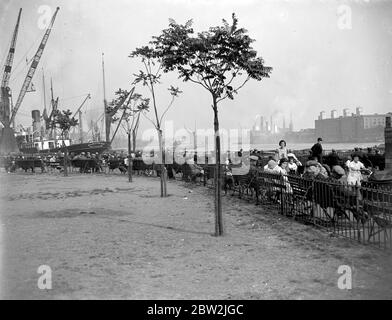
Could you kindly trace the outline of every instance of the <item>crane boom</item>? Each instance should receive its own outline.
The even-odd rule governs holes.
[[[83,143],[83,131],[82,114],[81,109],[87,100],[91,98],[90,94],[88,94],[82,103],[74,114],[73,118],[77,115],[75,114],[79,114],[79,129],[80,143]]]
[[[10,47],[7,57],[6,62],[4,67],[4,71],[1,84],[1,87],[8,87],[11,71],[14,58],[16,43],[18,32],[20,21],[22,10],[22,8],[20,8],[18,16],[16,25],[14,31]]]
[[[46,31],[40,44],[34,57],[27,74],[23,84],[17,100],[11,116],[10,122],[11,124],[15,117],[18,110],[22,102],[36,70],[39,62],[42,55],[47,42],[55,20],[57,14],[60,8],[57,7],[55,12]]]
[[[16,24],[12,38],[10,47],[4,67],[2,81],[1,80],[0,99],[0,119],[3,124],[8,124],[8,121],[10,113],[10,90],[8,87],[15,53],[16,43],[19,27],[22,10],[22,8],[20,8]]]
[[[76,115],[80,110],[83,106],[87,100],[91,98],[90,94],[88,94],[82,103],[79,107],[75,112],[73,116],[74,118]]]

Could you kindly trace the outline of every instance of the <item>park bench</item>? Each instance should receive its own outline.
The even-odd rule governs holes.
[[[238,196],[240,199],[244,196],[252,198],[256,197],[256,202],[258,202],[258,192],[257,177],[257,173],[255,172],[249,172],[248,174],[244,175],[233,175],[232,178],[233,183],[232,188],[233,191],[232,196],[234,196],[236,192],[238,192]]]
[[[97,159],[72,159],[71,162],[72,167],[77,168],[79,168],[81,173],[86,173],[91,171],[92,174],[94,171],[98,171],[100,170],[100,166]]]
[[[16,167],[16,168],[20,168],[26,171],[30,169],[33,171],[31,172],[35,172],[35,168],[40,168],[41,170],[41,172],[45,172],[45,168],[44,161],[40,159],[16,159],[15,163]]]
[[[370,189],[365,186],[361,190],[363,197],[363,206],[364,210],[368,213],[370,221],[370,229],[368,239],[373,238],[378,235],[384,234],[386,240],[390,240],[392,242],[391,236],[392,222],[392,192],[388,189],[384,191],[383,189]]]
[[[202,172],[191,167],[189,164],[186,163],[181,166],[182,178],[182,180],[189,182],[196,182],[197,178],[199,178],[201,183],[204,174],[204,168],[203,170],[203,172]]]
[[[370,219],[370,228],[368,236],[368,242],[371,238],[375,239],[377,235],[380,237],[383,233],[385,240],[391,241],[392,219],[392,205],[389,201],[388,203],[384,202],[373,202],[365,201],[365,210],[369,213]]]
[[[108,162],[109,172],[114,172],[115,169],[119,169],[120,173],[125,174],[127,171],[127,167],[126,167],[123,159],[109,159]]]
[[[287,177],[289,183],[292,191],[286,198],[289,202],[291,209],[289,215],[293,216],[296,219],[303,220],[307,221],[312,214],[312,210],[313,208],[311,200],[311,196],[310,192],[312,187],[312,181],[302,178],[299,176],[289,174]]]
[[[287,184],[284,180],[283,177],[279,174],[264,172],[259,172],[256,177],[255,185],[256,197],[256,204],[262,203],[263,204],[283,204],[283,200],[282,196],[286,193],[287,189]]]
[[[365,210],[364,210],[361,193],[359,191],[359,187],[344,185],[338,183],[334,183],[315,180],[308,194],[308,198],[312,200],[321,210],[324,215],[322,216],[315,216],[315,221],[327,223],[335,227],[339,227],[339,221],[342,220],[352,221],[351,216],[355,222],[363,224],[367,221],[369,217]],[[314,207],[313,213],[318,213]]]

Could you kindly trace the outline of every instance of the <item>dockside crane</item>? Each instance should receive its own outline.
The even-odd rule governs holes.
[[[15,107],[11,107],[12,103],[11,91],[8,85],[12,67],[20,19],[22,9],[20,9],[16,26],[14,32],[10,48],[4,69],[3,78],[1,85],[0,116],[0,120],[4,127],[2,131],[0,142],[0,153],[6,153],[18,151],[16,141],[13,130],[11,126],[20,107],[26,93],[30,89],[31,82],[40,60],[52,29],[55,19],[60,8],[58,6],[55,12],[36,52],[29,69],[16,102]]]
[[[53,15],[49,25],[45,33],[41,42],[33,59],[25,79],[20,92],[11,116],[10,122],[12,122],[16,115],[18,110],[20,107],[26,93],[31,83],[33,77],[38,65],[44,50],[50,34],[55,20],[58,12],[60,8],[58,7]]]
[[[82,117],[82,113],[81,109],[87,100],[91,98],[91,96],[92,95],[88,94],[82,103],[79,107],[75,112],[73,116],[73,119],[78,113],[79,119],[78,123],[79,127],[79,131],[80,143],[83,143],[83,132]]]
[[[10,117],[11,95],[11,91],[9,87],[9,83],[13,62],[14,58],[19,27],[22,10],[20,8],[15,28],[13,34],[10,47],[8,53],[6,61],[4,66],[3,73],[0,90],[0,120],[2,124],[6,127],[10,125],[10,120],[9,122]]]

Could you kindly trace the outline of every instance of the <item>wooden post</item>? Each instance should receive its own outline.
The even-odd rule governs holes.
[[[360,211],[359,209],[360,205],[360,196],[361,198],[360,190],[360,186],[358,182],[355,184],[356,202],[356,211],[358,215]],[[359,243],[361,240],[361,236],[360,229],[358,225],[359,225],[359,222],[357,218],[357,231],[358,239]],[[362,220],[363,219],[359,220],[362,221]]]
[[[128,130],[128,169],[128,181],[131,182],[132,182],[132,165],[131,148],[131,132],[132,131]]]
[[[63,135],[62,145],[63,143],[64,151],[64,176],[67,177],[68,175],[68,166],[67,168],[68,162],[68,150],[65,144],[64,140],[64,136]]]

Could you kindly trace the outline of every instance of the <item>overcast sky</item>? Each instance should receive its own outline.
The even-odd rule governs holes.
[[[53,78],[55,95],[60,97],[60,108],[76,109],[88,92],[94,97],[85,105],[86,119],[97,118],[103,111],[101,52],[105,53],[107,97],[111,98],[117,88],[127,88],[131,86],[132,76],[141,66],[137,60],[128,58],[129,53],[137,47],[144,45],[155,35],[168,26],[168,19],[172,18],[181,23],[193,18],[195,31],[199,31],[221,24],[222,17],[229,20],[233,11],[238,15],[240,27],[244,27],[255,40],[254,47],[273,70],[270,79],[249,82],[232,101],[223,101],[220,106],[221,126],[226,128],[251,127],[257,114],[269,117],[273,115],[282,125],[282,117],[286,114],[287,123],[292,112],[295,129],[312,127],[320,111],[325,110],[328,116],[331,109],[336,108],[339,114],[347,107],[354,111],[355,107],[361,106],[365,113],[385,113],[392,110],[392,1],[301,1],[213,0],[49,0],[45,1],[27,0],[0,0],[0,57],[2,64],[6,55],[19,8],[23,9],[11,84],[15,102],[27,70],[25,57],[32,58],[44,33],[45,10],[49,8],[54,12],[56,7],[60,8],[53,30],[33,81],[37,91],[27,94],[18,114],[17,121],[27,125],[31,124],[31,109],[43,109],[42,70],[43,66],[47,82],[47,98],[49,102],[49,78]],[[183,83],[173,74],[164,76],[158,99],[161,108],[165,107],[169,100],[167,88],[171,85],[179,86],[183,93],[166,116],[168,120],[173,120],[176,128],[195,126],[209,128],[213,126],[210,96],[205,90],[193,84]]]

